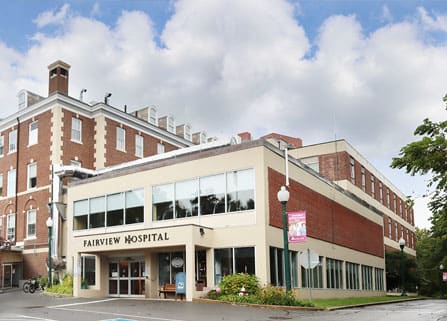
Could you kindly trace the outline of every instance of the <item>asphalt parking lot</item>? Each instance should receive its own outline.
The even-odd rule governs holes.
[[[18,290],[0,293],[0,321],[7,321],[37,320],[46,321],[220,321],[224,320],[241,321],[303,320],[318,321],[337,321],[341,320],[360,321],[368,321],[384,319],[388,321],[447,321],[447,300],[429,300],[404,302],[360,308],[354,308],[335,311],[315,311],[286,309],[260,308],[221,304],[164,300],[126,299],[117,298],[89,299],[66,297],[53,297],[41,294],[26,294]]]

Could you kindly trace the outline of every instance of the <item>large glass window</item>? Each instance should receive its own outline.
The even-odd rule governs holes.
[[[283,250],[278,248],[272,247],[270,247],[270,283],[275,286],[282,286],[285,284],[284,279],[284,273],[283,269],[284,265],[283,260]]]
[[[137,190],[129,191],[125,193],[126,203],[126,211],[125,215],[126,217],[125,224],[130,224],[144,222],[144,189],[139,189]]]
[[[8,171],[7,191],[7,197],[15,195],[16,191],[16,169],[12,169]]]
[[[200,214],[203,215],[221,213],[225,212],[225,175],[223,174],[216,175],[200,178]]]
[[[15,231],[16,225],[15,223],[16,219],[15,214],[11,214],[7,215],[7,232],[6,239],[9,240],[14,240],[15,238]]]
[[[28,169],[27,170],[28,174],[27,187],[28,189],[32,189],[36,187],[37,185],[37,163],[33,163],[28,165]]]
[[[169,252],[165,253],[158,253],[159,276],[158,274],[159,280],[159,286],[162,286],[167,283],[175,284],[175,279],[177,273],[185,271],[185,260],[183,252]]]
[[[174,184],[167,184],[163,185],[154,186],[152,192],[153,214],[153,220],[164,220],[173,218],[173,212],[174,206],[173,208],[174,198]]]
[[[215,284],[219,284],[224,276],[235,273],[242,273],[255,274],[255,258],[254,247],[246,247],[242,248],[234,248],[214,249],[214,256],[215,260],[214,264],[215,268]]]
[[[357,290],[360,288],[359,279],[359,264],[352,263],[348,262],[346,262],[346,288],[349,289],[353,290]]]
[[[384,270],[379,268],[375,268],[375,290],[378,291],[384,291]]]
[[[72,117],[71,137],[71,140],[77,142],[82,142],[82,122],[80,119]]]
[[[81,259],[81,277],[86,281],[89,286],[94,286],[96,283],[96,257],[94,256],[82,256]]]
[[[327,288],[332,288],[341,289],[343,285],[342,283],[343,263],[342,261],[329,258],[327,258],[326,261],[326,270],[327,284]]]
[[[372,280],[373,272],[373,268],[369,266],[362,266],[362,289],[365,290],[373,290],[373,278]]]
[[[318,264],[315,268],[311,269],[306,269],[303,267],[301,267],[302,285],[303,288],[308,288],[309,286],[309,282],[312,288],[323,288],[323,267],[321,263],[323,259],[320,255],[319,260],[320,264]]]
[[[26,237],[29,238],[34,238],[36,235],[36,211],[34,208],[33,210],[29,210],[27,213],[27,224]]]
[[[189,217],[198,215],[198,180],[194,179],[175,183],[175,210],[177,218]]]
[[[247,169],[249,170],[236,171],[227,173],[227,192],[228,212],[254,209],[254,169]]]
[[[8,152],[11,153],[16,152],[17,148],[17,130],[11,130],[13,131],[9,132],[9,148]]]
[[[118,127],[116,129],[116,148],[121,151],[125,151],[125,129]]]
[[[32,122],[29,126],[29,140],[28,144],[29,146],[32,145],[37,144],[38,140],[38,122],[36,121],[34,122]]]
[[[105,198],[103,195],[102,197],[98,197],[90,199],[90,207],[89,211],[90,215],[89,222],[90,220],[89,227],[92,228],[105,227]]]
[[[123,193],[117,193],[115,194],[107,195],[107,226],[113,226],[122,225],[124,222],[124,206]]]
[[[74,202],[73,207],[73,212],[74,219],[73,217],[74,223],[73,221],[74,227],[73,225],[74,230],[78,230],[87,229],[88,225],[89,204],[88,200],[82,200]]]

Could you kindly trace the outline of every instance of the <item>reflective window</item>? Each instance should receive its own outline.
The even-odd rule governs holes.
[[[72,117],[71,138],[71,140],[77,142],[82,142],[82,122],[80,119]]]
[[[7,180],[8,178],[7,185],[7,196],[11,196],[15,195],[16,191],[16,169],[12,169],[8,171],[8,175]]]
[[[104,227],[105,225],[105,198],[103,195],[102,197],[98,197],[90,199],[90,222],[89,227],[91,228]]]
[[[35,188],[37,185],[37,163],[31,163],[33,164],[29,164],[27,169],[28,175],[28,179],[27,184],[28,184],[27,188],[30,189]]]
[[[200,178],[200,214],[203,215],[221,213],[225,212],[225,178],[224,174],[219,174],[221,175],[217,175]]]
[[[15,230],[16,226],[15,221],[16,223],[16,218],[15,214],[8,214],[7,217],[7,230],[6,239],[9,240],[15,240]]]
[[[347,289],[356,290],[360,289],[359,278],[359,264],[352,263],[348,262],[346,262],[346,287]]]
[[[7,152],[11,153],[16,152],[17,148],[17,130],[12,130],[14,131],[9,132],[9,151]]]
[[[37,144],[38,140],[38,122],[36,121],[34,122],[32,122],[29,126],[29,140],[28,145],[32,145]]]
[[[121,151],[125,151],[125,129],[118,127],[116,129],[116,148]]]
[[[311,269],[306,269],[303,267],[301,267],[302,285],[303,288],[309,288],[308,283],[313,288],[323,288],[323,267],[321,263],[323,259],[320,255],[319,260],[320,264],[318,264],[315,268]]]
[[[379,268],[375,268],[375,290],[378,291],[384,291],[384,270]]]
[[[362,266],[362,289],[365,290],[373,290],[373,282],[372,278],[373,274],[373,268],[369,266]]]
[[[144,189],[137,189],[139,190],[130,191],[126,192],[125,196],[126,200],[126,220],[125,224],[130,224],[144,222]]]
[[[343,285],[342,282],[343,262],[339,260],[327,258],[326,261],[326,270],[327,284],[327,288],[334,288],[341,289]]]
[[[153,220],[164,220],[173,218],[173,212],[174,206],[173,208],[174,194],[174,184],[167,184],[163,185],[154,186],[152,192],[153,214]]]
[[[88,225],[88,219],[89,205],[88,200],[80,200],[82,201],[78,201],[74,202],[73,207],[73,216],[74,216],[73,221],[74,227],[73,225],[74,230],[78,230],[87,229]]]
[[[144,141],[143,136],[139,135],[135,135],[135,156],[142,158],[143,156],[143,143]]]
[[[86,283],[90,286],[94,286],[96,282],[96,257],[94,256],[82,256],[81,259],[81,275],[82,279],[86,281]]]
[[[237,171],[227,173],[227,192],[228,212],[239,211],[254,209],[254,169],[247,169],[249,170]]]
[[[117,193],[115,194],[107,195],[107,226],[113,226],[122,225],[124,222],[124,206],[123,193]]]
[[[179,182],[175,183],[175,210],[177,218],[189,217],[198,215],[198,181],[196,178],[195,180],[191,180]]]

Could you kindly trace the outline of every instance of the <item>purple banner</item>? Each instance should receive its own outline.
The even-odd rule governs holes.
[[[290,243],[297,243],[306,242],[307,238],[306,225],[306,211],[298,211],[296,212],[288,212],[288,239]]]

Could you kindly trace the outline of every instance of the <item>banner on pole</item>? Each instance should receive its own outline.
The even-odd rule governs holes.
[[[443,281],[446,282],[447,282],[447,272],[443,272]]]
[[[306,211],[297,211],[295,212],[288,212],[288,239],[290,243],[297,243],[306,242],[307,238],[306,223]]]

